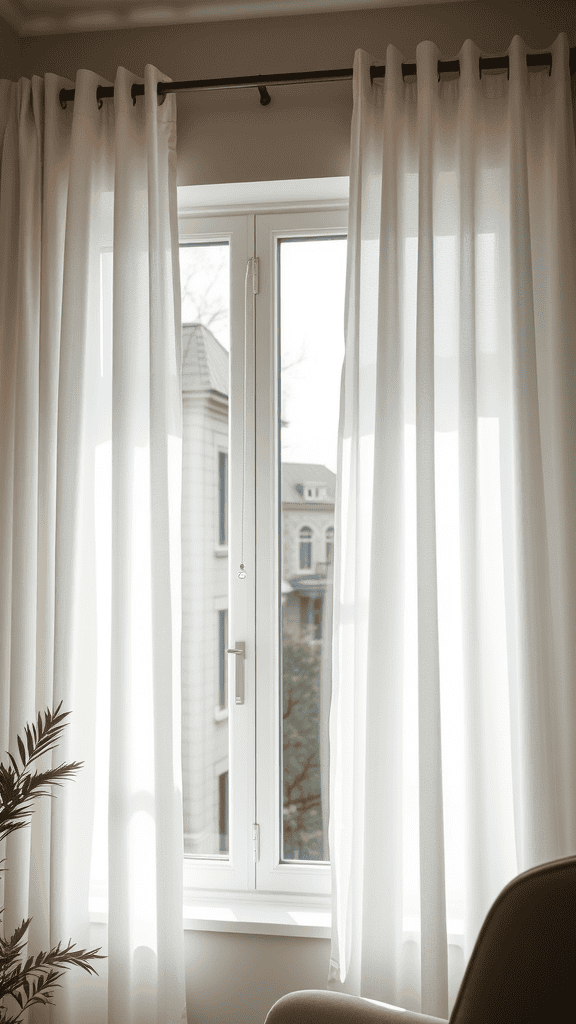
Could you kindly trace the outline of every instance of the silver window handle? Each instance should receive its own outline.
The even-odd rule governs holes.
[[[227,653],[231,653],[236,655],[235,664],[235,704],[244,704],[245,689],[244,676],[244,662],[246,654],[245,648],[246,648],[245,642],[237,641],[235,647],[227,649]]]

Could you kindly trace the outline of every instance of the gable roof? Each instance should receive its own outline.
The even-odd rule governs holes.
[[[217,340],[209,329],[201,324],[183,324],[182,329],[183,363],[182,370],[182,389],[184,393],[216,393],[227,399],[229,389],[228,376],[229,354]],[[282,462],[282,502],[317,504],[334,502],[336,475],[325,466],[318,464]],[[304,484],[322,485],[326,487],[326,496],[307,500],[304,494]]]
[[[336,475],[324,465],[282,462],[282,502],[298,502],[310,504],[323,503],[334,503]],[[306,499],[303,490],[305,484],[325,485],[326,489],[326,496]]]
[[[228,353],[208,328],[201,324],[183,324],[182,331],[183,364],[182,369],[182,392],[213,392],[228,398]]]

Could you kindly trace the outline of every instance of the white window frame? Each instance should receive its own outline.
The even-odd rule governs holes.
[[[229,723],[231,739],[229,773],[230,857],[228,861],[186,857],[184,867],[185,893],[188,910],[199,901],[216,906],[236,894],[236,906],[281,904],[285,915],[287,906],[303,906],[325,912],[330,891],[330,865],[307,862],[280,863],[279,752],[278,617],[273,614],[277,604],[278,537],[269,510],[276,497],[274,439],[254,435],[254,422],[274,422],[276,394],[275,355],[269,342],[276,332],[276,247],[278,238],[346,234],[348,179],[316,179],[305,182],[247,183],[236,185],[179,188],[179,242],[228,240],[230,247],[231,295],[230,320],[231,336],[244,339],[244,274],[249,257],[260,258],[260,288],[255,300],[256,351],[247,346],[247,441],[244,551],[246,567],[255,567],[244,582],[237,579],[240,544],[240,516],[233,516],[229,524],[229,645],[245,638],[245,704],[234,704],[234,661],[229,664]],[[244,346],[236,342],[231,351],[230,421],[238,419],[242,390],[233,382],[243,380]],[[229,454],[229,508],[239,490],[239,476],[242,464],[242,431],[231,430]],[[260,859],[253,863],[252,826],[256,821],[260,826]],[[259,542],[256,550],[253,523],[258,523]]]

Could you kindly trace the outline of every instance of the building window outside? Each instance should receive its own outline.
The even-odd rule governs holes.
[[[228,610],[218,610],[218,639],[219,661],[219,704],[221,709],[227,708],[227,658],[228,636]]]
[[[218,776],[219,827],[219,846],[220,852],[229,852],[228,802],[229,796],[229,773],[226,771]]]
[[[311,568],[312,562],[312,531],[310,527],[305,526],[300,529],[300,569],[306,570]]]
[[[326,531],[326,562],[330,565],[333,561],[334,530],[334,526],[329,526]]]
[[[228,453],[220,451],[218,454],[218,497],[219,519],[218,523],[219,533],[219,545],[226,545],[228,540],[227,535],[227,516],[228,494]]]

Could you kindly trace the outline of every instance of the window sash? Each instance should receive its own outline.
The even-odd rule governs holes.
[[[258,667],[256,732],[257,746],[261,756],[257,765],[257,819],[260,823],[260,858],[256,866],[257,890],[321,895],[330,893],[330,865],[324,862],[300,861],[282,861],[280,857],[282,837],[280,794],[282,790],[280,746],[281,741],[280,712],[279,530],[278,525],[279,504],[277,387],[278,383],[278,355],[272,341],[276,336],[278,309],[277,280],[277,248],[279,239],[287,237],[314,237],[347,234],[347,213],[341,209],[324,210],[310,212],[261,214],[256,219],[256,249],[260,262],[260,289],[257,305],[256,360],[256,423],[268,426],[258,430],[258,444],[256,448],[256,516],[259,526],[257,547],[256,642]],[[302,543],[310,543],[310,567],[312,567],[312,536]]]
[[[233,699],[227,701],[229,733],[228,781],[224,783],[220,777],[225,774],[220,768],[213,779],[218,803],[225,799],[229,831],[220,842],[220,854],[210,857],[184,856],[184,886],[189,899],[199,890],[254,891],[255,877],[250,841],[252,823],[254,819],[255,766],[254,699],[254,657],[255,579],[253,572],[247,580],[240,581],[234,568],[240,560],[241,537],[239,517],[233,516],[227,521],[225,541],[228,549],[228,619],[227,648],[237,640],[245,639],[247,655],[245,662],[245,703],[237,706]],[[230,494],[239,494],[241,485],[244,360],[244,278],[247,261],[253,254],[254,218],[248,215],[200,217],[181,215],[179,221],[179,243],[228,241],[230,248],[230,331],[231,337],[228,421],[228,453],[218,452],[215,533],[218,547],[222,547],[221,519],[222,501],[228,507]],[[247,564],[254,564],[254,513],[253,482],[246,480],[244,553]],[[254,375],[253,354],[249,349],[246,372],[248,408],[254,401],[253,386]],[[253,464],[253,439],[248,438],[247,469]],[[222,672],[220,668],[215,703],[221,700]],[[233,686],[234,675],[233,666],[228,660],[227,670],[228,682]],[[218,643],[221,647],[221,620],[219,614],[216,627]],[[226,461],[226,482],[222,479]]]

